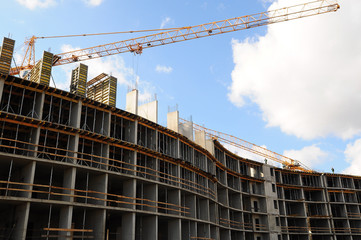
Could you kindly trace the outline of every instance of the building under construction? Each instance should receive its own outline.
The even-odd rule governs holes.
[[[361,177],[313,172],[292,171],[243,158],[230,152],[216,140],[207,138],[204,131],[194,131],[192,122],[180,122],[177,110],[167,114],[167,128],[157,123],[157,101],[138,106],[138,93],[136,89],[127,94],[126,110],[116,109],[115,104],[116,78],[103,74],[87,82],[87,67],[82,64],[72,72],[70,92],[49,87],[53,55],[46,52],[27,78],[32,81],[9,75],[13,44],[9,39],[5,39],[0,55],[0,239],[160,239],[285,240],[328,239],[356,240],[361,239]]]

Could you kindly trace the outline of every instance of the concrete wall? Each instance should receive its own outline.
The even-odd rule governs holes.
[[[154,100],[156,101],[149,102],[139,106],[138,109],[138,115],[147,119],[153,122],[158,123],[158,101]]]

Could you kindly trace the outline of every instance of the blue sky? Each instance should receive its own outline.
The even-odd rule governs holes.
[[[103,72],[110,73],[118,78],[117,108],[125,109],[125,94],[137,79],[142,101],[146,102],[156,98],[159,102],[159,123],[165,126],[168,106],[173,107],[178,104],[180,116],[187,119],[192,116],[194,122],[209,128],[233,135],[287,156],[295,158],[316,170],[329,172],[332,166],[337,172],[361,175],[361,67],[361,18],[358,11],[361,7],[360,0],[341,0],[341,9],[337,12],[269,26],[147,49],[139,57],[128,53],[86,62],[90,66],[89,78]],[[16,59],[21,59],[22,45],[26,37],[93,33],[188,26],[266,11],[269,7],[286,6],[306,1],[300,0],[186,1],[105,0],[5,0],[2,7],[0,35],[16,39]],[[36,54],[38,60],[43,50],[49,50],[56,54],[72,49],[89,47],[139,36],[134,34],[38,40],[36,44]],[[70,72],[76,65],[53,67],[53,75],[58,88],[68,89]]]

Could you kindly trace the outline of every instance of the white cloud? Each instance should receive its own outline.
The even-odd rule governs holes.
[[[361,7],[361,0],[345,0],[340,3],[341,7],[339,11],[297,20],[269,25],[267,33],[264,37],[249,38],[243,41],[233,41],[233,51],[235,67],[232,73],[232,84],[229,89],[229,100],[240,108],[250,100],[258,105],[268,126],[273,127],[279,127],[284,132],[305,139],[310,139],[332,135],[346,139],[350,138],[361,133],[361,94],[361,54],[361,16],[358,11]],[[270,6],[274,9],[278,6],[288,6],[301,2],[298,0],[279,0]]]
[[[255,161],[262,162],[260,163],[265,163],[265,157],[263,157],[259,155],[246,150],[240,148],[230,144],[221,142],[223,143],[220,143],[228,150],[233,153],[241,157]],[[271,161],[272,162],[268,161],[268,164],[272,164],[275,165],[275,163]],[[268,148],[264,145],[262,145],[262,147],[266,149]]]
[[[90,6],[95,6],[93,7],[98,6],[105,0],[83,0],[86,4]]]
[[[118,84],[123,85],[131,85],[131,79],[134,79],[135,74],[132,68],[126,67],[123,58],[117,55],[113,55],[105,58],[98,58],[81,62],[88,66],[88,81],[102,73],[109,74],[117,78]],[[57,83],[57,87],[63,89],[69,89],[70,82],[71,76],[71,70],[77,66],[73,64],[68,65],[63,65],[62,68],[67,74],[66,81],[67,82]],[[67,52],[75,50],[79,50],[81,48],[76,48],[69,45],[62,45],[62,52]]]
[[[353,144],[348,144],[344,152],[346,159],[347,162],[350,163],[350,166],[346,168],[343,172],[343,173],[347,174],[360,175],[361,171],[361,139],[357,139]]]
[[[56,5],[56,1],[54,0],[16,0],[18,3],[24,6],[29,9],[33,10],[37,8],[47,8]]]
[[[307,146],[299,150],[285,150],[283,154],[283,155],[293,159],[299,161],[304,165],[312,169],[312,168],[316,167],[320,165],[326,161],[329,154],[326,152],[322,150],[317,146],[315,145],[310,145],[312,146]]]
[[[167,17],[163,19],[160,26],[161,29],[165,27],[167,25],[173,22],[173,20],[169,17]]]
[[[169,66],[159,65],[157,65],[155,70],[157,71],[155,72],[162,73],[171,73],[173,70],[173,68]]]

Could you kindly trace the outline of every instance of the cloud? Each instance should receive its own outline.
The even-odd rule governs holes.
[[[357,139],[353,144],[348,144],[344,152],[345,156],[347,162],[350,163],[350,166],[346,168],[343,172],[343,173],[347,174],[360,175],[361,169],[361,139]]]
[[[260,163],[265,163],[265,157],[263,157],[259,155],[246,150],[242,149],[230,144],[221,142],[223,143],[220,143],[228,150],[233,153],[241,157],[255,161],[262,162]],[[272,165],[278,164],[273,162],[268,161],[268,164],[274,164]],[[266,149],[268,148],[264,145],[261,146],[261,147]]]
[[[22,5],[31,10],[33,10],[37,8],[47,8],[56,5],[56,1],[54,0],[16,0],[18,3]]]
[[[317,146],[315,145],[310,145],[312,146],[307,146],[299,150],[285,150],[283,154],[283,155],[293,159],[299,161],[304,165],[312,169],[312,168],[316,167],[320,165],[326,161],[329,154],[326,152],[322,150]]]
[[[163,19],[160,26],[161,29],[165,27],[167,25],[173,22],[173,20],[169,17],[167,17]]]
[[[99,6],[104,0],[83,0],[87,5],[95,7],[95,6]]]
[[[114,56],[109,56],[105,58],[98,58],[81,62],[88,66],[88,81],[102,73],[109,74],[117,78],[118,84],[123,85],[130,85],[132,80],[137,77],[134,72],[132,68],[126,67],[123,58],[117,55],[112,55]],[[57,87],[63,89],[69,89],[70,82],[71,76],[71,70],[75,68],[77,65],[72,64],[68,65],[63,65],[62,68],[66,73],[67,75],[66,79],[68,81],[57,84]],[[69,45],[63,45],[61,49],[63,53],[64,52],[74,51],[75,50],[79,50],[80,48]]]
[[[162,73],[171,73],[173,70],[173,68],[168,66],[161,65],[157,65],[155,70],[157,71],[155,72]]]
[[[258,105],[264,119],[269,127],[278,127],[285,133],[305,139],[313,139],[318,137],[335,136],[345,139],[349,139],[361,133],[361,94],[361,54],[361,30],[361,16],[358,11],[361,7],[361,0],[343,0],[339,11],[283,23],[269,25],[266,35],[247,39],[243,41],[233,40],[233,57],[235,66],[232,72],[232,83],[229,89],[229,100],[240,108],[251,101]],[[271,5],[272,9],[283,6],[288,6],[299,3],[299,0],[279,0]]]

